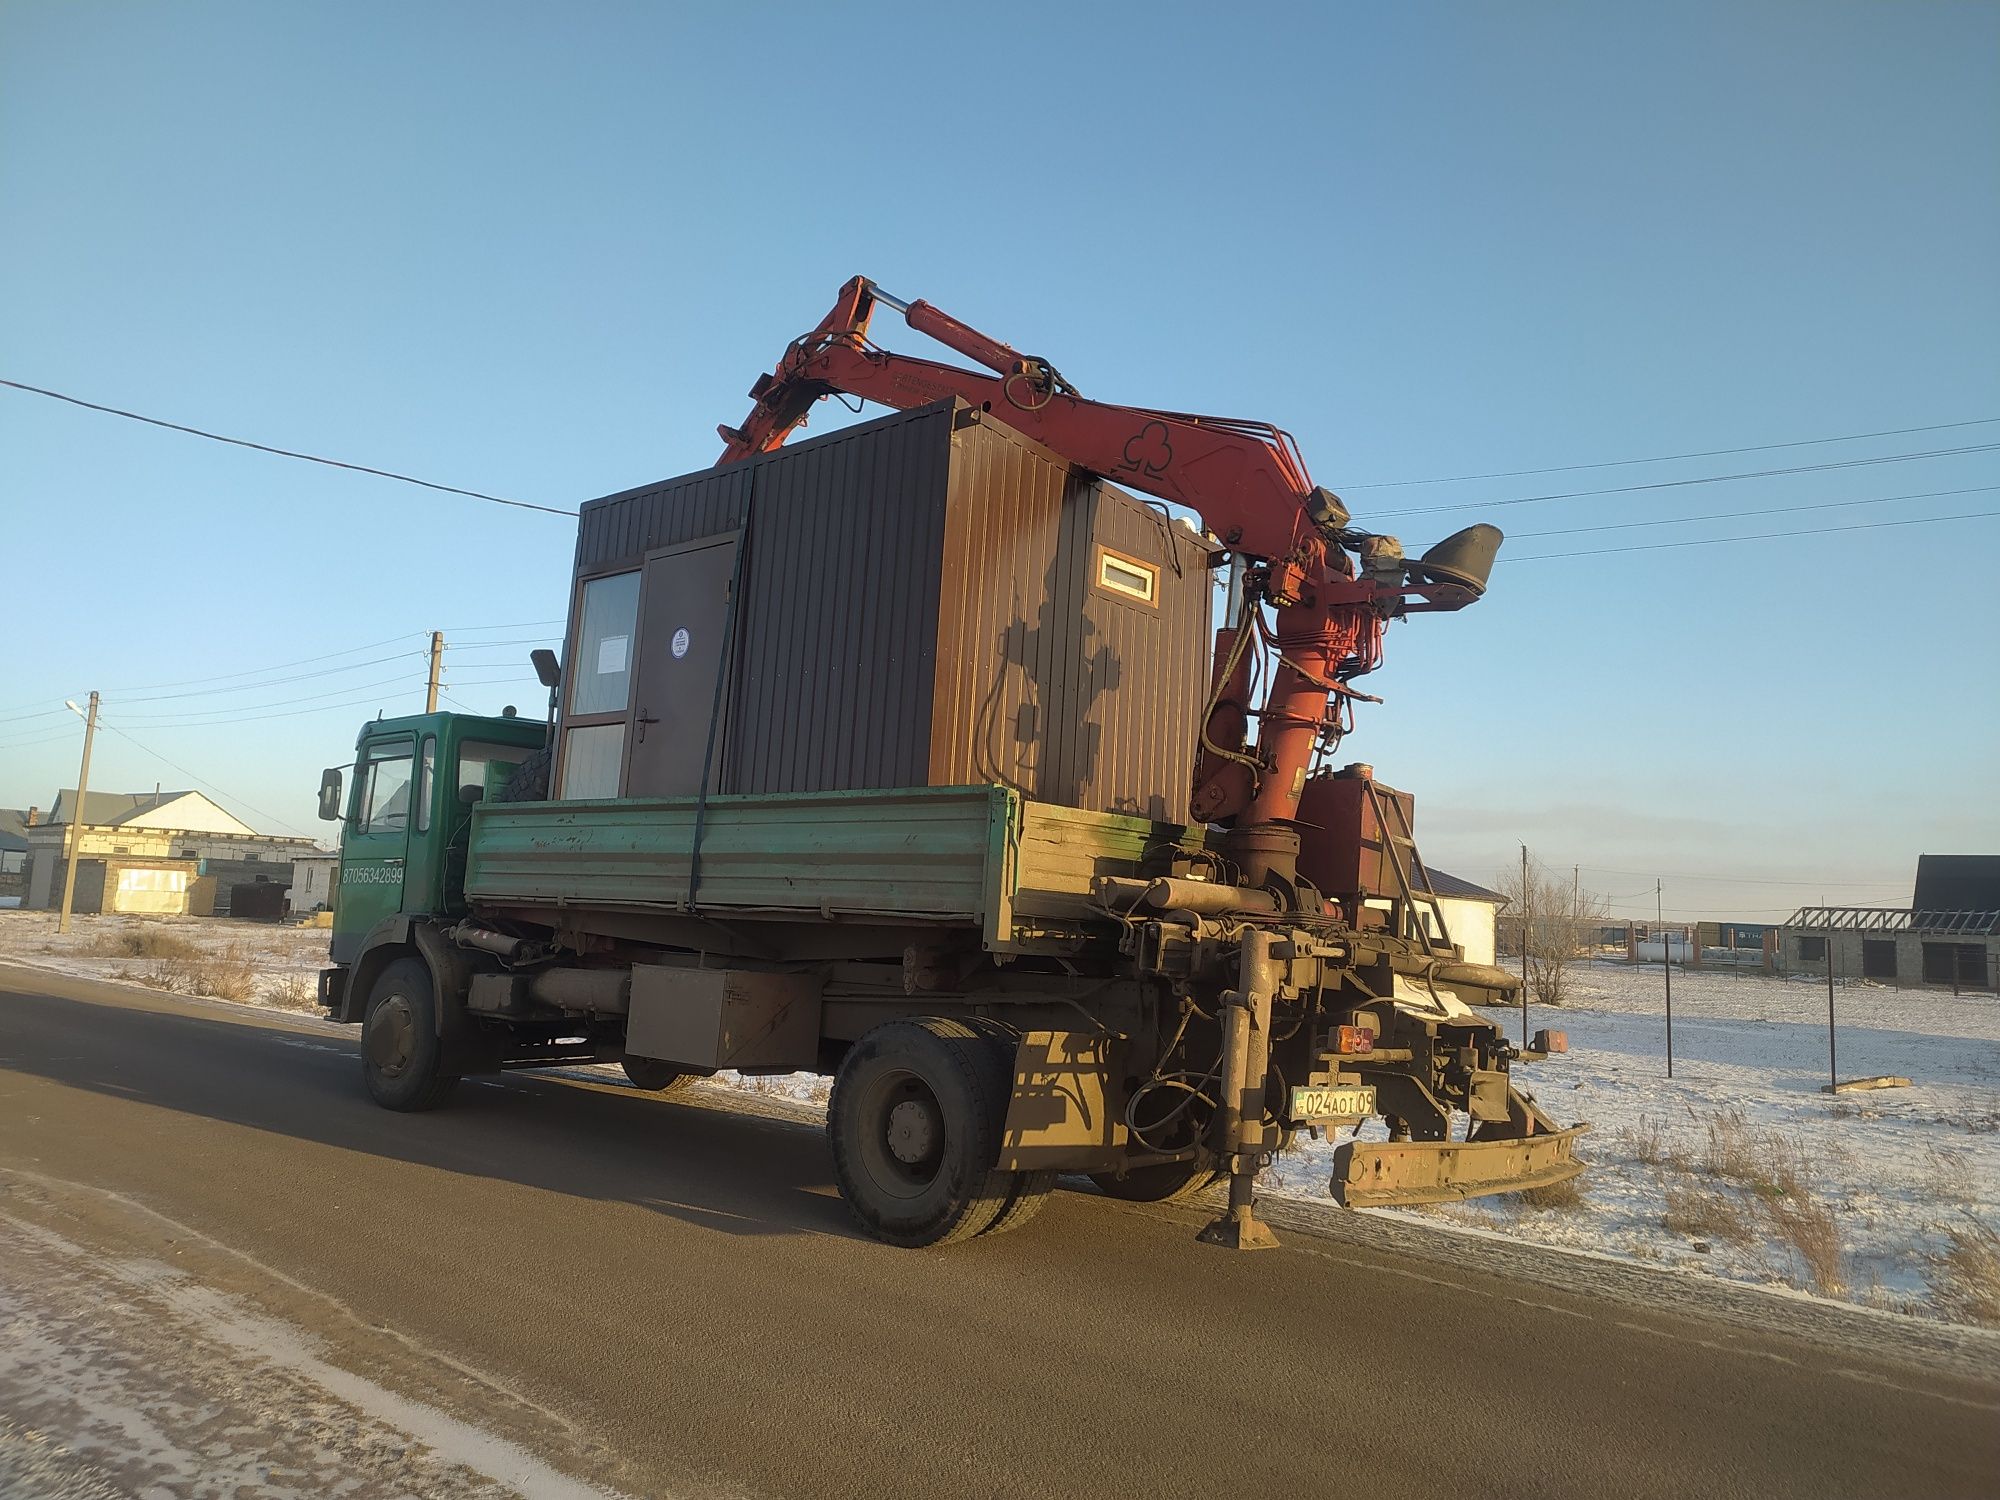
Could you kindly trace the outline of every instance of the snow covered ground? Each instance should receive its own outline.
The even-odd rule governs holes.
[[[58,933],[56,913],[36,910],[0,909],[0,957],[85,977],[128,980],[179,993],[258,1004],[304,1013],[317,1013],[317,972],[327,964],[328,930],[286,924],[217,918],[105,915],[73,915],[69,934]]]
[[[1501,1197],[1421,1211],[1426,1218],[1558,1246],[1602,1251],[1750,1282],[1786,1286],[1909,1312],[1970,1318],[1949,1253],[1956,1237],[1976,1248],[2000,1223],[2000,999],[1852,983],[1836,986],[1839,1076],[1903,1075],[1910,1088],[1828,1096],[1827,988],[1753,973],[1674,970],[1674,1079],[1668,1080],[1661,969],[1600,962],[1583,970],[1575,1005],[1531,1009],[1529,1026],[1566,1029],[1572,1052],[1524,1070],[1523,1077],[1543,1108],[1564,1123],[1591,1122],[1581,1153],[1591,1165],[1573,1193]],[[1266,1190],[1302,1198],[1325,1198],[1334,1144],[1307,1140],[1279,1159],[1264,1177]],[[1513,1033],[1519,1012],[1496,1011]]]
[[[1842,983],[1835,993],[1840,1077],[1895,1074],[1913,1079],[1910,1088],[1828,1096],[1825,984],[1739,971],[1675,970],[1675,1078],[1668,1080],[1660,969],[1592,963],[1575,979],[1576,1003],[1531,1011],[1529,1026],[1566,1029],[1572,1052],[1524,1070],[1524,1080],[1551,1116],[1593,1125],[1580,1153],[1590,1165],[1573,1190],[1406,1211],[1438,1224],[1962,1321],[2000,1321],[2000,997]],[[209,919],[79,917],[62,937],[49,913],[0,910],[0,955],[63,971],[311,1013],[326,931]],[[1302,1139],[1263,1175],[1263,1191],[1311,1201],[1327,1199],[1333,1142]],[[724,1073],[716,1081],[797,1109],[824,1110],[828,1081],[811,1075],[747,1079]],[[1518,1011],[1496,1011],[1511,1035],[1519,1030]],[[1983,1258],[1986,1305],[1977,1296]]]

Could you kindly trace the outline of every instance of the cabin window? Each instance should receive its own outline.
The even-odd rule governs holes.
[[[1159,569],[1155,566],[1129,558],[1100,546],[1097,550],[1097,584],[1101,589],[1121,597],[1151,606],[1157,606]]]
[[[589,580],[582,588],[580,617],[573,654],[566,668],[570,684],[569,713],[572,717],[626,712],[630,699],[640,580],[637,570]]]
[[[579,800],[613,798],[619,794],[626,727],[622,722],[574,727],[566,733],[559,798]]]

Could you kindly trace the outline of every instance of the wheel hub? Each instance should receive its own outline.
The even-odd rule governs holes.
[[[886,1134],[887,1144],[897,1160],[906,1165],[914,1166],[925,1161],[932,1155],[937,1135],[937,1123],[931,1110],[921,1100],[905,1099],[895,1105],[890,1112]]]
[[[396,994],[384,998],[376,1007],[371,1017],[365,1042],[368,1059],[384,1077],[393,1078],[401,1075],[410,1064],[415,1050],[416,1033],[414,1008],[406,996]]]

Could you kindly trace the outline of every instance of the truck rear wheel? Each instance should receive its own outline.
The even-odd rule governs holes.
[[[1224,1174],[1212,1167],[1188,1161],[1159,1163],[1130,1170],[1122,1177],[1110,1172],[1092,1173],[1091,1180],[1106,1196],[1128,1202],[1176,1202],[1192,1197],[1220,1180]]]
[[[1047,1202],[1055,1186],[1058,1174],[1053,1169],[1014,1173],[1014,1186],[1006,1204],[983,1234],[995,1235],[1016,1229],[1033,1219]]]
[[[691,1080],[692,1075],[664,1060],[627,1055],[621,1062],[621,1066],[632,1086],[643,1091],[662,1092],[678,1088]]]
[[[442,1047],[437,1024],[436,1000],[428,967],[422,960],[408,956],[388,963],[372,987],[362,1031],[363,1072],[369,1094],[379,1106],[402,1112],[428,1111],[445,1103],[459,1079],[441,1071]]]
[[[894,1246],[913,1248],[957,1242],[992,1228],[1016,1196],[1016,1175],[996,1167],[1012,1078],[1012,1053],[1004,1044],[952,1019],[920,1018],[885,1022],[850,1048],[836,1077],[829,1103],[828,1128],[839,1186],[852,1214],[869,1234]]]

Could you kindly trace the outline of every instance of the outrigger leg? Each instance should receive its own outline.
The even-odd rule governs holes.
[[[1275,1249],[1279,1243],[1273,1232],[1254,1213],[1254,1179],[1273,1143],[1264,1122],[1273,999],[1284,970],[1271,953],[1277,938],[1269,931],[1247,926],[1242,933],[1238,987],[1222,995],[1225,1020],[1218,1110],[1213,1128],[1229,1172],[1229,1204],[1226,1212],[1199,1231],[1199,1242],[1242,1250]]]

